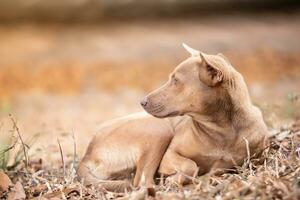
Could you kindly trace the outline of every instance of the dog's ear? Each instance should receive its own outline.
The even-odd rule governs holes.
[[[184,43],[182,43],[182,45],[184,48],[186,50],[190,53],[192,57],[196,57],[200,55],[200,52],[197,50],[192,48],[186,44]]]
[[[211,62],[209,56],[202,53],[200,53],[201,63],[199,77],[205,84],[212,87],[217,85],[221,83],[223,79],[223,74],[221,70],[213,63],[215,62]]]
[[[231,65],[230,61],[229,60],[224,54],[220,53],[217,54],[217,55],[222,58],[230,65]]]

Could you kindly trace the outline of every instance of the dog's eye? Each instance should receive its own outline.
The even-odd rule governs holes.
[[[179,83],[179,79],[175,77],[172,77],[172,81],[174,84],[178,84]]]

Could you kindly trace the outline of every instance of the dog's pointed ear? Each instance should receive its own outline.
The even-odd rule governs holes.
[[[201,62],[200,66],[201,64],[200,70],[199,77],[206,85],[211,86],[215,86],[221,83],[223,79],[223,74],[221,70],[209,59],[211,59],[208,55],[201,53],[200,54]]]
[[[224,54],[220,53],[217,54],[217,55],[224,59],[227,63],[231,65],[231,64],[229,60]]]
[[[190,53],[192,57],[196,57],[200,55],[200,52],[197,50],[192,48],[186,44],[184,43],[182,43],[182,45],[184,48],[185,49]]]

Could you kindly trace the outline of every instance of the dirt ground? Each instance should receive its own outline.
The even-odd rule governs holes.
[[[11,113],[16,118],[20,131],[26,142],[30,143],[30,159],[43,158],[44,164],[60,168],[61,160],[57,139],[60,140],[63,152],[67,159],[72,159],[73,153],[73,143],[72,136],[74,132],[79,159],[83,154],[89,141],[102,121],[142,110],[138,102],[145,94],[165,81],[169,72],[181,61],[189,55],[180,45],[184,42],[202,51],[209,53],[217,53],[221,52],[226,55],[236,68],[244,75],[255,103],[263,109],[266,119],[270,128],[277,128],[288,125],[297,114],[300,102],[296,100],[300,90],[300,15],[289,16],[285,15],[269,16],[262,17],[244,16],[162,21],[128,22],[115,22],[111,24],[75,25],[54,24],[50,25],[25,24],[5,25],[0,25],[0,63],[1,137],[6,139],[11,134],[12,124],[7,114]]]

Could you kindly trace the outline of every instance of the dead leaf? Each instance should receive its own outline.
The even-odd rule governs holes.
[[[2,171],[0,171],[0,191],[7,191],[10,185],[12,185],[12,183],[9,177]]]
[[[11,190],[8,194],[8,196],[7,200],[21,200],[26,198],[25,192],[21,183],[21,182],[18,181]]]
[[[43,197],[48,198],[60,198],[62,195],[63,194],[67,196],[80,196],[80,188],[77,186],[73,186],[75,187],[66,188],[65,187],[62,191],[60,190],[49,193],[43,195]]]

